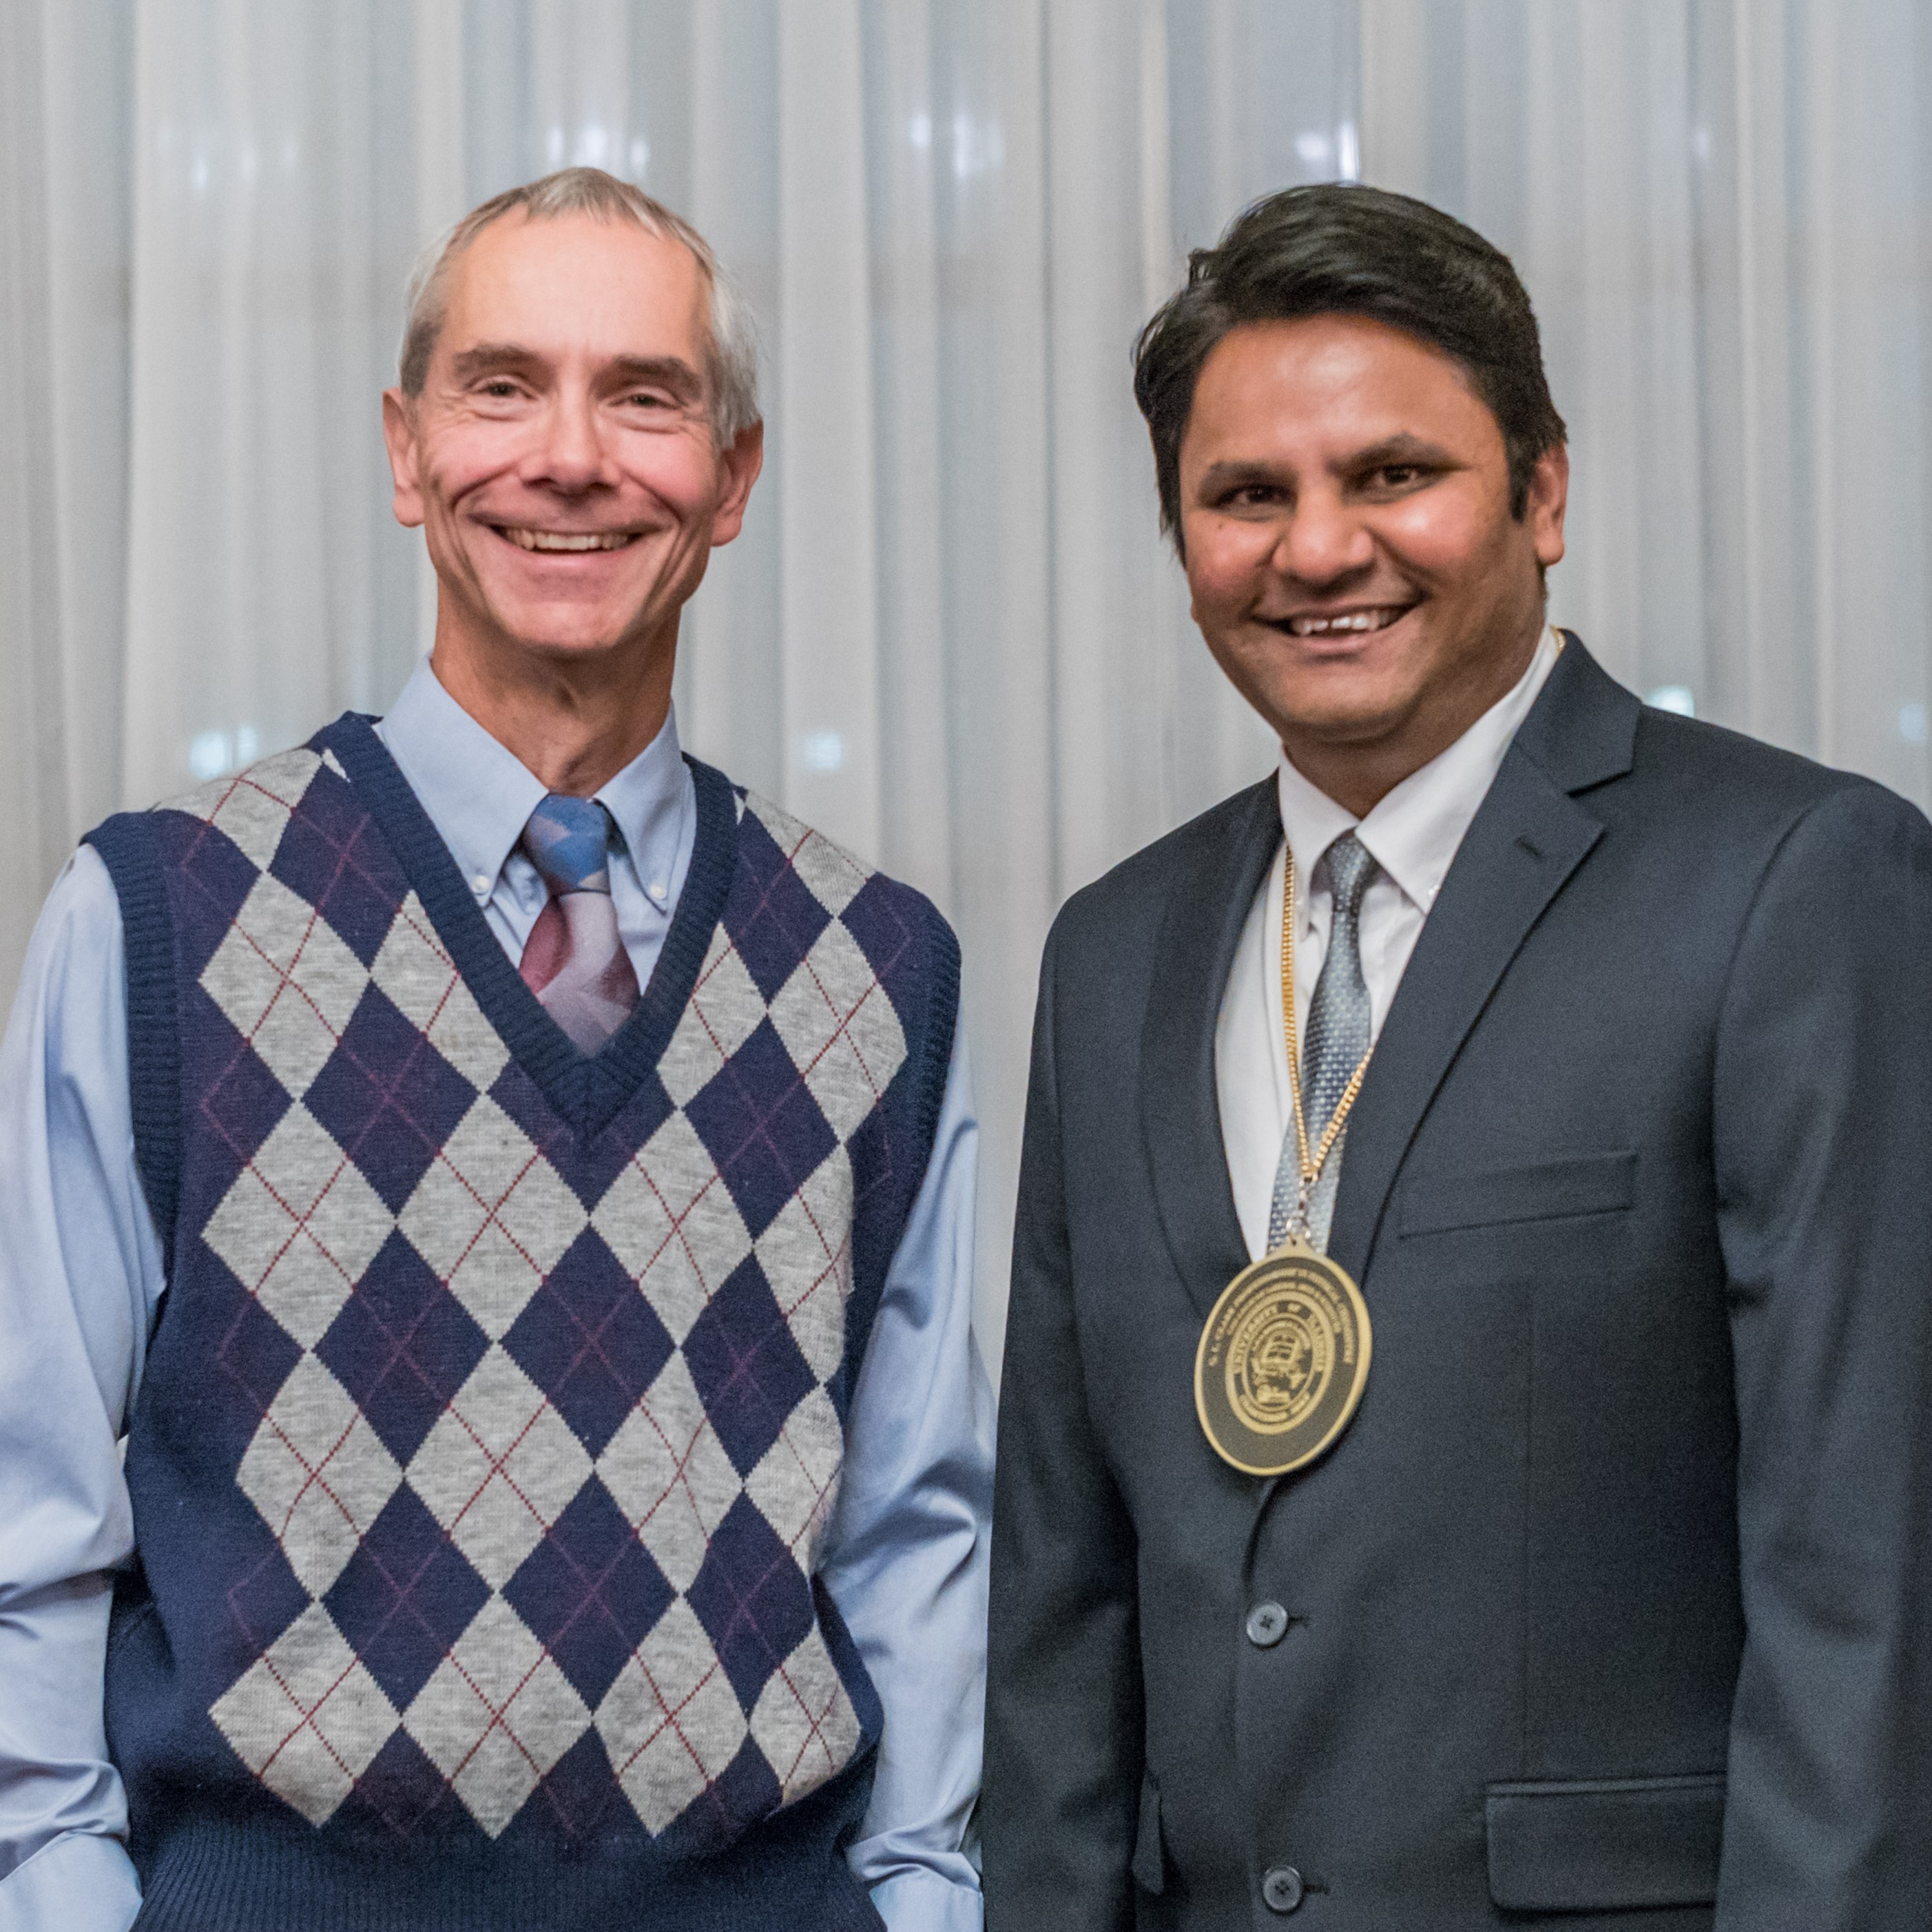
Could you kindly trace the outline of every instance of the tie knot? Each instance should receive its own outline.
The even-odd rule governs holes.
[[[1336,916],[1352,920],[1358,914],[1361,898],[1371,875],[1376,868],[1376,861],[1352,830],[1340,836],[1327,850],[1326,856]]]
[[[606,808],[596,800],[553,794],[548,796],[530,816],[519,842],[554,896],[580,892],[610,893],[608,851],[610,824]]]

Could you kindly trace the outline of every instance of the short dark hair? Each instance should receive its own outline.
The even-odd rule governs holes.
[[[1234,220],[1215,247],[1191,254],[1188,282],[1148,322],[1136,345],[1134,391],[1153,442],[1162,526],[1180,545],[1179,456],[1199,371],[1218,341],[1240,325],[1325,314],[1359,314],[1401,329],[1450,357],[1463,370],[1498,423],[1508,454],[1512,514],[1522,517],[1537,459],[1567,436],[1547,387],[1536,321],[1528,296],[1508,258],[1474,231],[1427,202],[1360,184],[1330,184],[1292,188],[1258,200]]]

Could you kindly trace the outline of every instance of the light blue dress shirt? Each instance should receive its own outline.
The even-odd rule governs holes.
[[[102,1686],[112,1570],[135,1546],[118,1449],[164,1283],[160,1252],[134,1162],[121,915],[104,865],[84,847],[56,882],[35,931],[0,1058],[0,1932],[124,1932],[140,1907],[120,1779],[106,1756]],[[847,1464],[820,1571],[865,1659],[886,1713],[872,1804],[848,1858],[892,1932],[975,1932],[982,1920],[977,1876],[964,1842],[980,1775],[992,1434],[991,1388],[970,1336],[976,1130],[963,1043],[957,1036],[932,1160],[890,1272],[849,1418]],[[378,730],[514,961],[544,904],[547,889],[515,842],[545,788],[448,695],[424,662]],[[648,982],[682,887],[696,839],[696,800],[672,717],[647,749],[597,793],[617,827],[610,880],[620,928],[640,986]]]

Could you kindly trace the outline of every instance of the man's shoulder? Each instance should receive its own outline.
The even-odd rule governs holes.
[[[211,823],[239,800],[257,799],[270,802],[280,810],[293,809],[324,768],[346,781],[346,774],[334,751],[320,733],[310,742],[251,762],[236,772],[203,782],[184,791],[161,800],[151,808],[156,812],[175,812]]]
[[[346,784],[349,776],[337,753],[336,742],[344,730],[357,727],[367,736],[369,721],[348,713],[302,744],[250,761],[237,770],[202,780],[187,790],[164,797],[146,808],[116,812],[86,835],[86,839],[117,872],[120,864],[146,862],[155,836],[173,819],[219,829],[260,866],[266,866],[276,840],[323,772]]]
[[[1054,922],[1056,942],[1064,946],[1092,934],[1104,944],[1115,945],[1142,932],[1151,938],[1179,884],[1194,878],[1205,868],[1226,868],[1231,850],[1260,836],[1280,839],[1273,776],[1235,793],[1123,860],[1104,874],[1069,896]]]
[[[960,947],[952,928],[933,901],[922,890],[882,871],[768,798],[692,760],[692,769],[701,787],[708,781],[728,788],[738,822],[740,865],[768,890],[782,864],[824,917],[850,937],[891,988],[906,970],[944,983],[956,1001]]]
[[[1832,766],[1722,725],[1645,708],[1638,724],[1630,779],[1636,798],[1674,825],[1695,822],[1710,833],[1776,847],[1803,821],[1856,826],[1888,826],[1910,838],[1932,832],[1919,808],[1882,784],[1862,775]]]

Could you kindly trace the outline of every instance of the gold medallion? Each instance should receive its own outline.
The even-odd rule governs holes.
[[[1361,1397],[1369,1370],[1372,1341],[1369,1312],[1358,1287],[1344,1270],[1298,1238],[1294,1238],[1244,1270],[1222,1294],[1204,1329],[1197,1351],[1194,1384],[1197,1413],[1211,1446],[1228,1464],[1246,1474],[1272,1478],[1300,1468],[1324,1454],[1348,1425]]]

